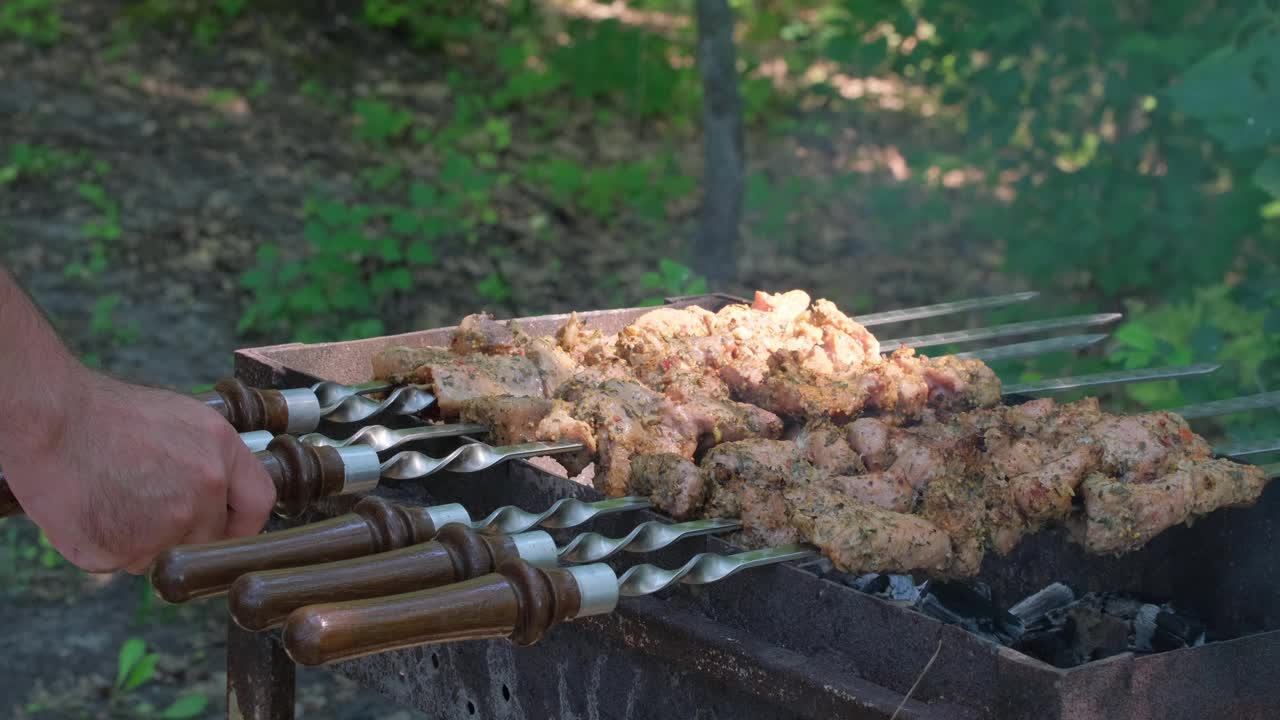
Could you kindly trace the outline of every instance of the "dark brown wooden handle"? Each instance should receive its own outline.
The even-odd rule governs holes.
[[[461,525],[450,525],[442,530],[437,540],[378,554],[309,566],[248,573],[238,578],[231,587],[228,597],[228,607],[235,622],[245,629],[258,631],[279,625],[296,609],[309,605],[382,597],[447,585],[491,573],[503,561],[520,557],[510,536],[484,537]]]
[[[507,637],[520,644],[532,644],[542,637],[548,628],[577,615],[581,598],[574,578],[564,569],[540,570],[520,559],[504,562],[497,572],[448,586],[380,598],[313,605],[294,610],[284,623],[283,642],[287,652],[298,664],[319,665],[412,646],[475,639]]]
[[[316,500],[341,493],[346,478],[342,458],[337,449],[326,446],[315,446],[302,443],[298,438],[290,435],[277,435],[264,451],[256,453],[275,484],[277,499],[274,513],[285,518],[296,517],[303,512]]]
[[[24,511],[8,484],[2,472],[0,472],[0,518],[25,514]]]
[[[369,496],[357,503],[352,513],[295,528],[206,544],[174,547],[160,554],[152,568],[151,579],[158,595],[168,602],[179,603],[225,593],[239,576],[251,572],[313,565],[383,552],[430,540],[436,533],[435,525],[425,509],[399,506],[379,497]]]
[[[289,425],[289,407],[282,393],[277,390],[252,388],[238,379],[228,378],[215,383],[214,392],[205,394],[200,397],[206,404],[220,413],[239,432],[266,430],[276,434],[286,433]]]

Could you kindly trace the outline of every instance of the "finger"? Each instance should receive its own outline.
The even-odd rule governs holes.
[[[224,537],[242,537],[257,534],[265,526],[276,500],[276,491],[273,483],[260,461],[251,454],[237,437],[238,450],[236,454],[228,487],[226,523]]]

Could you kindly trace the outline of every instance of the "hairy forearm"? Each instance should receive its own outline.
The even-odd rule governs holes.
[[[74,396],[88,372],[65,347],[39,310],[4,268],[0,268],[0,427],[0,466],[17,453],[37,453],[47,451],[60,442],[67,413],[74,407]]]

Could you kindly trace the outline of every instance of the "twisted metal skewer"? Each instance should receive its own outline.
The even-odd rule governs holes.
[[[477,472],[504,461],[581,450],[585,445],[575,442],[543,442],[525,443],[496,447],[477,442],[463,445],[442,458],[435,458],[416,451],[401,451],[380,465],[381,477],[397,480],[406,480],[423,478],[445,470],[462,473]]]
[[[488,428],[483,425],[463,423],[394,429],[379,425],[371,425],[362,427],[349,437],[340,440],[331,438],[319,433],[311,433],[300,436],[299,441],[310,445],[336,447],[340,448],[358,444],[368,446],[379,452],[384,452],[409,442],[446,437],[454,437],[462,435],[488,433]]]
[[[699,553],[678,569],[666,570],[650,564],[643,564],[631,567],[618,578],[618,593],[623,596],[640,596],[655,593],[678,582],[686,584],[707,584],[722,580],[740,571],[755,567],[815,556],[818,552],[809,546],[795,544],[745,552],[727,556],[711,553]]]
[[[588,503],[572,498],[566,498],[558,500],[541,513],[532,513],[511,505],[498,508],[481,520],[470,523],[471,529],[488,534],[518,534],[537,526],[556,529],[572,527],[583,524],[600,515],[625,511],[647,509],[652,505],[648,497],[628,496]]]
[[[415,386],[406,385],[393,388],[382,401],[373,400],[362,395],[353,393],[331,403],[321,403],[320,412],[325,419],[341,423],[352,423],[362,421],[375,415],[386,413],[411,415],[422,411],[434,404],[436,400],[435,396]]]
[[[565,545],[557,549],[557,555],[562,562],[585,563],[602,561],[622,551],[637,553],[650,552],[664,548],[685,538],[738,529],[742,527],[741,521],[726,519],[705,519],[675,524],[669,524],[658,521],[647,521],[636,526],[622,538],[611,538],[595,532],[588,532],[577,535]]]

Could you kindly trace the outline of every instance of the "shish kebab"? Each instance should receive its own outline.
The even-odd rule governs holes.
[[[370,496],[358,503],[352,513],[311,525],[206,545],[179,546],[159,556],[152,578],[162,597],[173,603],[225,592],[235,578],[251,571],[295,567],[387,551],[431,539],[445,521],[463,511],[456,505],[428,508],[392,506],[380,498]],[[317,446],[344,446],[363,443],[378,453],[394,449],[404,442],[435,436],[447,426],[393,430],[382,426],[367,426],[345,440],[337,441],[314,433],[300,438],[305,444]],[[533,526],[513,524],[515,508],[505,508],[502,523],[494,516],[471,527],[505,533],[521,532]],[[1235,459],[1277,450],[1277,442],[1219,447],[1217,456]],[[651,507],[649,497],[632,496],[599,502],[593,506],[610,512]],[[558,514],[544,525],[550,527],[569,527],[591,516],[569,523]],[[463,425],[456,428],[477,433],[485,429],[481,425]],[[1232,408],[1217,401],[1212,406],[1223,412]],[[1248,406],[1256,401],[1246,397],[1235,404]],[[1199,406],[1183,408],[1190,414],[1197,414]],[[560,509],[559,503],[547,512],[554,513]],[[1114,374],[1093,377],[1109,380]],[[522,513],[522,520],[533,517]]]
[[[253,559],[261,573],[246,564],[223,566],[227,582],[239,575],[230,591],[233,616],[245,629],[261,630],[281,620],[293,609],[309,604],[350,600],[408,592],[459,581],[491,572],[506,559],[519,556],[541,567],[552,556],[541,550],[551,540],[536,532],[499,540],[478,540],[460,527],[448,540],[442,532],[435,543],[401,543],[394,552],[389,548],[343,551],[337,562],[285,557],[282,551],[271,552],[272,533],[262,536]],[[624,549],[648,553],[691,534],[739,530],[743,524],[732,517],[665,525],[650,522],[639,525],[624,538],[610,540],[591,532],[577,537],[556,553],[560,559],[572,562],[595,562]],[[217,546],[194,546],[177,550],[161,562],[155,584],[161,588],[172,588],[175,573],[189,579],[192,573],[175,572],[175,567],[219,560]],[[305,533],[321,543],[320,528],[308,533],[305,527],[287,531],[291,540]],[[1243,452],[1278,447],[1274,444],[1250,446]],[[255,543],[240,541],[239,548],[253,550]],[[320,557],[319,545],[313,543],[314,557]],[[386,502],[371,497],[363,502]]]
[[[214,392],[204,395],[205,402],[243,433],[255,433],[246,439],[254,450],[264,449],[267,435],[305,433],[315,430],[322,418],[339,423],[361,422],[381,413],[416,415],[437,403],[436,396],[411,383],[395,383],[379,380],[357,385],[344,385],[329,381],[321,381],[309,387],[284,390],[259,390],[233,378],[215,384]],[[866,326],[952,314],[1022,302],[1038,296],[1034,291],[889,311],[859,317]],[[1017,324],[1004,329],[988,328],[911,339],[920,342],[962,342],[968,334],[978,339],[1024,334],[1040,330],[1103,324],[1117,319],[1119,315],[1096,315]],[[1049,352],[1078,349],[1101,341],[1106,335],[1088,335],[1055,338],[987,349],[963,355],[974,358],[1000,359],[1026,357]],[[22,509],[0,471],[0,517],[22,514]],[[384,400],[373,400],[364,395],[388,391]]]
[[[205,402],[220,413],[240,432],[268,431],[274,434],[300,434],[316,430],[321,419],[339,423],[357,423],[385,413],[415,415],[432,406],[437,398],[420,385],[379,380],[350,385],[329,381],[320,381],[306,388],[279,390],[253,388],[236,379],[225,379],[215,385],[213,391],[202,396]],[[1028,301],[1038,297],[1038,292],[1018,293],[886,311],[853,318],[865,327],[995,308]],[[1044,330],[1109,322],[1112,317],[1088,316],[1083,323],[1076,318],[1054,319]],[[967,333],[979,332],[977,339],[1007,336],[1009,332],[991,334],[993,329],[978,329]],[[381,401],[365,396],[378,393],[388,393]],[[940,340],[940,342],[962,342],[964,337]],[[1031,333],[1036,328],[1016,330],[1019,334]]]
[[[294,609],[283,622],[283,645],[290,658],[302,665],[320,665],[413,646],[470,640],[506,638],[519,645],[537,643],[551,627],[566,621],[613,612],[621,598],[648,595],[680,583],[694,586],[717,582],[748,568],[816,557],[819,552],[804,544],[790,544],[729,555],[702,552],[672,571],[649,564],[635,565],[619,575],[607,564],[597,563],[566,568],[541,568],[523,559],[506,560],[495,572],[450,585],[376,598],[314,604]],[[1280,476],[1280,463],[1261,467],[1269,478]]]
[[[1182,378],[1212,373],[1221,367],[1215,364],[1190,365],[1121,371],[1059,378],[1007,386],[1002,394],[1007,397],[1064,392],[1091,387]],[[385,443],[394,432],[399,442],[404,442],[485,433],[489,428],[471,423],[454,423],[401,429],[392,431],[382,426],[365,426],[344,440],[333,440],[314,432],[300,436],[305,444],[338,447]],[[1001,357],[1025,357],[1061,349],[1073,349],[1078,346],[1077,335],[992,348],[979,352],[989,359]],[[248,448],[256,453],[264,452],[278,434],[265,430],[253,430],[239,433]],[[0,518],[22,514],[23,510],[0,473]],[[403,405],[403,412],[408,415],[418,412],[426,406]],[[1091,343],[1103,336],[1083,336]],[[282,506],[278,511],[287,517],[290,511]],[[1063,347],[1062,340],[1069,342]]]

